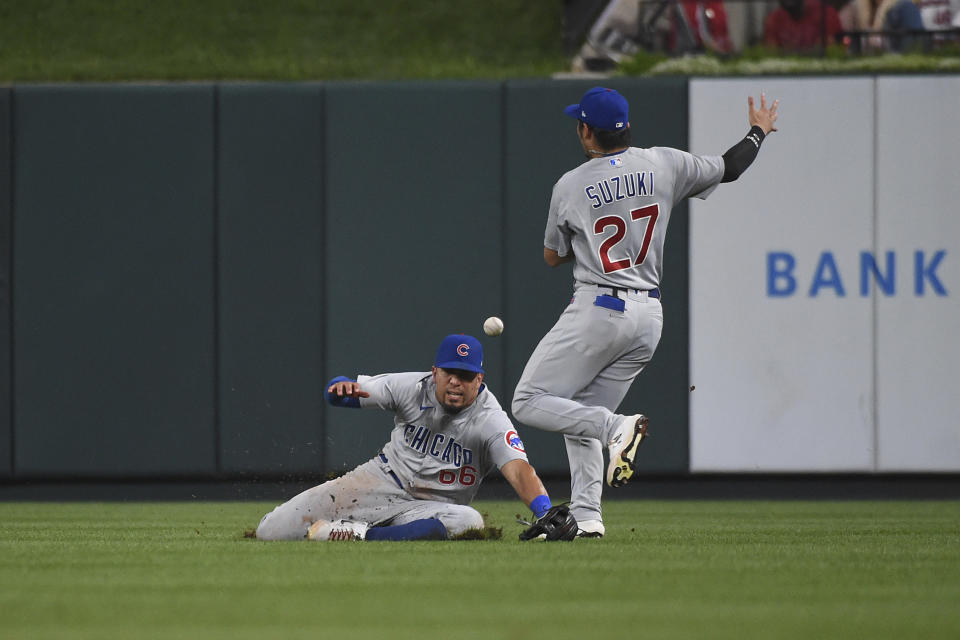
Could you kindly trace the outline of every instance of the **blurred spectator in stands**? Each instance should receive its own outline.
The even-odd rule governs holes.
[[[920,13],[923,26],[923,28],[929,31],[933,31],[944,30],[953,28],[952,21],[953,17],[953,10],[951,4],[951,0],[915,0]]]
[[[670,15],[671,28],[669,45],[670,51],[676,54],[710,52],[723,55],[731,53],[733,48],[729,37],[727,15],[723,2],[719,0],[678,0],[670,7]]]
[[[845,30],[865,32],[890,32],[919,31],[924,29],[919,9],[911,0],[853,0],[840,11],[840,18]],[[908,36],[891,36],[887,37],[875,36],[867,40],[861,48],[868,49],[890,49],[896,51],[912,46],[912,39]]]
[[[642,6],[639,0],[610,0],[588,30],[586,41],[572,60],[571,68],[575,73],[588,71],[605,72],[615,69],[618,63],[633,57],[640,49],[639,38],[641,11]]]
[[[821,45],[826,46],[835,42],[836,35],[843,29],[837,12],[832,6],[823,4],[820,0],[779,0],[780,7],[772,12],[767,18],[765,28],[765,46],[785,51],[799,53],[816,51]]]

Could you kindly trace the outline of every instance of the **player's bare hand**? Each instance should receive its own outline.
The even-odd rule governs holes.
[[[359,383],[351,381],[341,381],[332,385],[327,389],[328,393],[334,394],[339,397],[364,398],[370,397],[369,393],[361,389]]]
[[[750,126],[758,126],[763,130],[765,135],[778,130],[774,125],[778,116],[777,111],[779,100],[774,100],[771,106],[767,108],[765,93],[761,93],[760,105],[760,109],[755,109],[754,100],[752,96],[748,96],[748,105],[749,109],[748,118]]]

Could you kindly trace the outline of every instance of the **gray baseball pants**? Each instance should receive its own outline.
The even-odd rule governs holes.
[[[522,423],[540,429],[564,434],[571,475],[571,511],[578,520],[602,519],[601,496],[605,472],[603,451],[623,416],[615,413],[635,378],[652,358],[660,339],[663,322],[663,311],[659,300],[648,297],[646,292],[619,293],[625,304],[623,313],[594,305],[596,296],[611,292],[608,288],[577,284],[574,298],[533,352],[517,385],[512,404],[513,416]]]
[[[377,457],[342,476],[302,492],[265,515],[257,528],[257,538],[263,540],[304,540],[311,524],[319,519],[334,521],[340,519],[365,522],[372,526],[399,525],[422,519],[435,518],[442,522],[452,537],[470,529],[483,529],[484,523],[481,514],[470,506],[414,498],[400,487]]]

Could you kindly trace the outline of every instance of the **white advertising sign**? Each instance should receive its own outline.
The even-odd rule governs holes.
[[[692,80],[690,90],[691,152],[703,154],[723,153],[746,132],[746,97],[763,91],[781,101],[779,131],[766,140],[756,162],[736,183],[721,185],[707,201],[691,203],[691,431],[692,471],[837,471],[960,470],[960,431],[954,401],[960,357],[960,309],[958,303],[960,240],[960,126],[950,109],[960,103],[960,79],[899,77],[714,80]]]
[[[878,145],[876,178],[877,250],[894,260],[887,283],[874,297],[877,307],[877,397],[878,471],[960,471],[960,114],[960,76],[878,78],[877,83]]]

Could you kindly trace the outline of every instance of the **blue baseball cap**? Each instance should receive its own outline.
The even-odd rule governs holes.
[[[594,87],[586,92],[579,103],[570,105],[564,109],[568,116],[580,120],[597,129],[612,131],[623,130],[629,123],[628,104],[627,100],[615,90],[601,87]]]
[[[435,366],[439,368],[467,370],[483,374],[483,348],[480,342],[474,337],[463,334],[453,334],[447,336],[441,343],[436,355]]]

